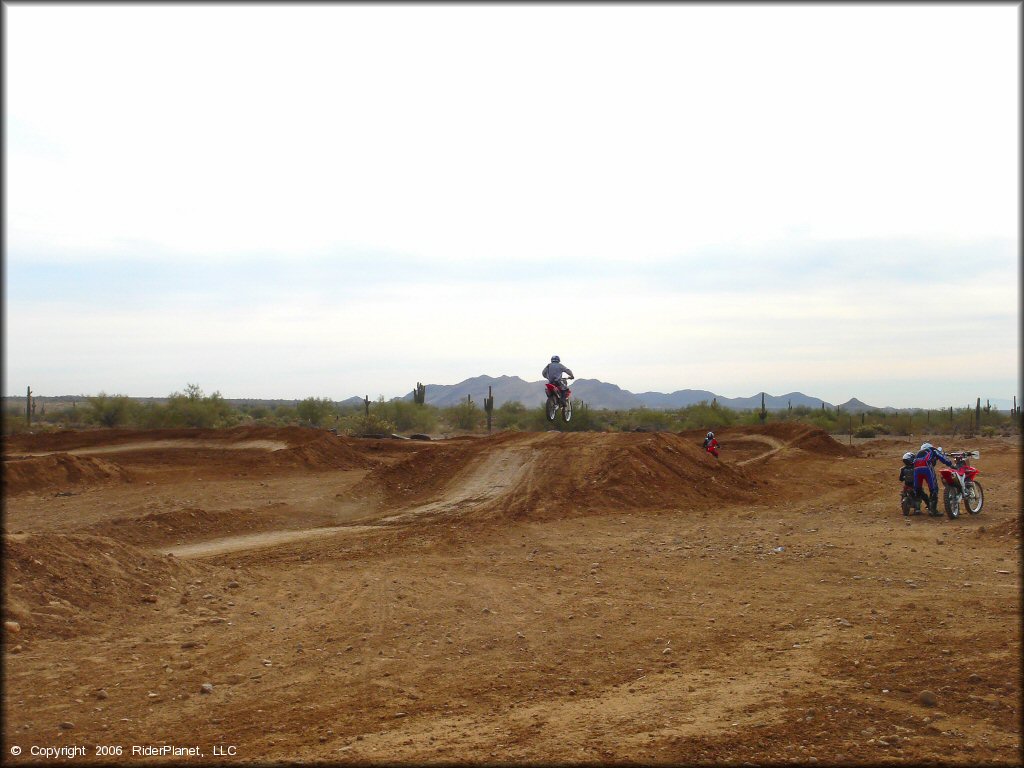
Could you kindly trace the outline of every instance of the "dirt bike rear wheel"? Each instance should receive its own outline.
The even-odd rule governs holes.
[[[974,515],[980,513],[982,509],[984,501],[984,496],[981,484],[977,481],[973,481],[972,486],[968,488],[968,494],[964,500],[965,506],[970,514]]]
[[[912,504],[910,495],[905,494],[901,494],[901,508],[903,516],[909,516],[911,511]]]
[[[555,419],[558,407],[558,403],[556,397],[549,396],[546,403],[546,416],[548,420],[553,422]]]
[[[960,497],[954,488],[950,487],[945,487],[943,495],[943,499],[945,511],[949,519],[955,519],[959,517]]]
[[[572,415],[572,403],[570,399],[566,396],[564,405],[562,409],[562,414],[564,422],[568,423],[571,419]]]

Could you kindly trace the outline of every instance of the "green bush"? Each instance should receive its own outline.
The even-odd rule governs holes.
[[[97,396],[88,398],[87,405],[86,420],[104,427],[111,428],[125,425],[137,410],[132,400],[127,395],[109,395],[101,391]]]
[[[524,423],[528,410],[526,406],[520,402],[516,401],[509,401],[494,409],[492,416],[492,422],[495,427],[501,430],[521,430],[525,428]]]
[[[471,399],[456,405],[445,408],[442,412],[443,419],[452,429],[469,430],[474,430],[483,424],[483,411]]]
[[[351,436],[358,436],[366,434],[393,434],[396,430],[395,424],[374,411],[367,415],[362,409],[346,414],[338,419],[338,431]]]
[[[436,430],[438,423],[438,414],[437,409],[430,406],[422,405],[406,400],[393,400],[385,402],[378,402],[374,407],[374,412],[378,414],[380,418],[394,425],[394,431],[428,433]]]
[[[323,398],[308,397],[297,404],[295,410],[298,417],[301,421],[312,426],[321,426],[336,417],[336,409],[332,400]]]

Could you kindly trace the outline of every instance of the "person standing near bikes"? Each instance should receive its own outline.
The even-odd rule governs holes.
[[[929,505],[929,515],[934,516],[940,515],[937,507],[938,503],[938,485],[934,470],[934,466],[937,461],[941,461],[951,468],[953,463],[939,450],[926,441],[914,458],[914,487],[920,493],[923,480],[927,480],[930,492]]]
[[[919,515],[921,511],[919,502],[924,501],[926,508],[930,508],[930,497],[920,488],[915,489],[914,470],[915,453],[908,451],[902,457],[903,465],[900,470],[899,479],[903,484],[903,491],[912,500],[909,510],[905,508],[904,515],[914,514]]]
[[[565,403],[565,390],[561,380],[564,373],[569,379],[575,379],[572,371],[561,363],[558,355],[552,356],[549,364],[544,367],[542,374],[548,382],[556,386],[559,390],[561,402]]]

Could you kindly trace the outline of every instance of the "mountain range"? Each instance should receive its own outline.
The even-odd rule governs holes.
[[[594,379],[578,379],[570,383],[574,397],[595,409],[624,410],[643,408],[658,410],[676,409],[705,402],[710,403],[716,401],[721,406],[737,410],[760,409],[763,395],[759,392],[749,397],[728,398],[706,390],[682,389],[667,394],[658,392],[633,393],[614,384]],[[425,403],[440,407],[455,405],[470,398],[478,404],[482,404],[490,389],[496,408],[507,402],[519,402],[528,407],[542,406],[545,398],[543,380],[528,382],[516,376],[493,376],[481,375],[450,385],[427,384],[425,390]],[[803,406],[819,409],[823,406],[827,409],[837,408],[835,404],[796,391],[781,395],[764,395],[765,409],[774,411]],[[874,410],[894,413],[894,407],[876,408],[854,398],[837,406],[848,414]],[[362,402],[362,398],[355,397],[343,402]],[[410,392],[401,399],[412,400],[414,393]]]

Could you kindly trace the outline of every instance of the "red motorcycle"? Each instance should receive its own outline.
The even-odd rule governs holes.
[[[564,422],[569,422],[572,416],[572,403],[569,397],[571,393],[566,379],[562,377],[561,381],[562,389],[553,383],[547,382],[545,384],[547,398],[546,405],[546,416],[549,421],[555,421],[557,412],[561,410]]]
[[[979,473],[978,469],[970,465],[968,459],[980,458],[980,451],[955,451],[947,454],[953,462],[953,468],[944,467],[939,470],[943,486],[943,497],[946,514],[951,519],[958,518],[960,511],[961,500],[971,515],[981,513],[984,498],[982,485],[976,478]]]

